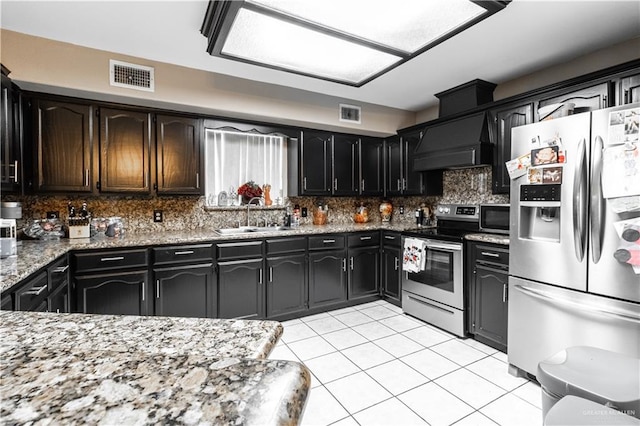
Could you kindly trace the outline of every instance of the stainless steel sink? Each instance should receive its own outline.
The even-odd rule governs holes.
[[[234,235],[251,233],[270,232],[277,232],[286,231],[291,229],[290,227],[282,226],[255,227],[254,227],[245,226],[237,228],[224,228],[216,229],[215,232],[221,235]]]

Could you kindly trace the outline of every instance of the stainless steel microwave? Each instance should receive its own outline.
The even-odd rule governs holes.
[[[509,234],[510,216],[510,204],[481,204],[479,212],[480,216],[480,229],[485,232],[505,234]]]

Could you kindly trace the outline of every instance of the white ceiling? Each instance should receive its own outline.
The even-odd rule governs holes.
[[[437,104],[434,94],[478,78],[499,84],[543,68],[640,36],[640,1],[515,0],[502,11],[460,34],[359,88],[352,87],[214,57],[206,54],[206,38],[199,33],[208,1],[34,1],[0,0],[0,26],[6,29],[98,49],[269,83],[296,88],[357,101],[416,111]],[[341,0],[331,0],[338,6]]]

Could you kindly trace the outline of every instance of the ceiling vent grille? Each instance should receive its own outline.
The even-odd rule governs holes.
[[[357,106],[350,105],[340,104],[340,113],[339,117],[340,121],[352,123],[361,124],[361,107]]]
[[[114,86],[153,92],[155,88],[154,85],[154,68],[145,66],[128,63],[114,60],[110,60],[110,84]]]

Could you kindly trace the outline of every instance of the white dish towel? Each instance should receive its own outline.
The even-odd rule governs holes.
[[[424,240],[413,238],[406,238],[404,242],[403,255],[403,270],[413,273],[416,273],[424,270],[426,259],[426,243]]]

